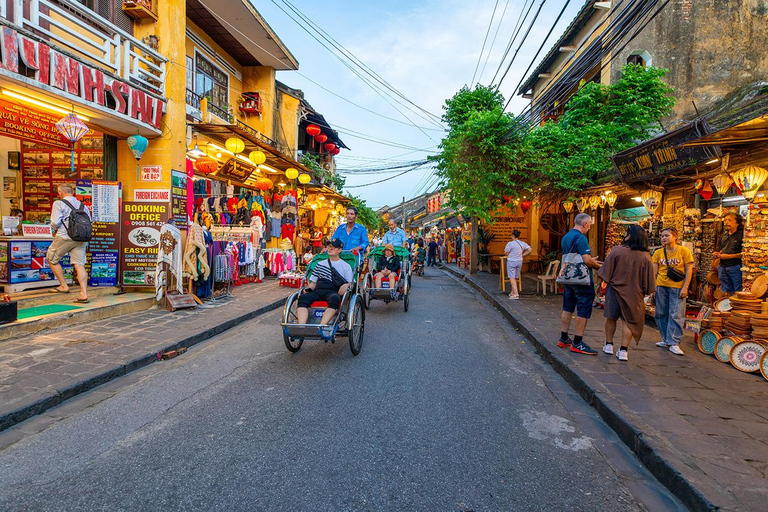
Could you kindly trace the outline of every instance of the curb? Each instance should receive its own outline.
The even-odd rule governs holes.
[[[49,396],[0,416],[0,432],[56,406],[73,397],[97,387],[110,381],[158,361],[157,351],[136,358],[123,365],[117,366],[102,373],[87,378],[63,389],[53,391]],[[187,337],[163,348],[158,351],[163,353],[172,350],[177,350],[182,347],[190,347],[226,331],[244,322],[281,307],[285,302],[286,298],[281,298],[259,308],[195,334]]]
[[[699,511],[710,511],[720,509],[710,501],[685,477],[647,442],[643,433],[623,416],[620,411],[613,408],[604,400],[569,366],[554,356],[552,351],[540,340],[494,296],[468,276],[441,264],[440,268],[466,283],[476,290],[498,310],[536,349],[542,359],[553,367],[576,392],[591,406],[595,409],[601,417],[617,434],[660,483],[692,510]]]

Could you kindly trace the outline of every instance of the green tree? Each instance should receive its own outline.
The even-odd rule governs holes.
[[[380,220],[375,211],[368,207],[365,200],[355,196],[350,197],[350,204],[358,210],[357,222],[365,226],[368,230],[373,231],[377,230],[379,227]]]
[[[325,169],[320,165],[318,156],[308,153],[303,153],[300,163],[312,171],[317,179],[321,181],[335,190],[341,191],[345,184],[346,180],[344,177],[337,174],[333,174],[328,170]]]

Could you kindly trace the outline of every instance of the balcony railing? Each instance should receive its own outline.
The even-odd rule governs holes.
[[[167,59],[155,50],[121,29],[80,4],[70,0],[11,0],[12,10],[7,10],[6,0],[0,0],[0,15],[16,25],[32,32],[48,43],[78,57],[83,61],[105,70],[117,77],[137,87],[165,97],[165,70]]]
[[[186,89],[186,104],[200,111],[200,102],[202,98],[189,89]]]

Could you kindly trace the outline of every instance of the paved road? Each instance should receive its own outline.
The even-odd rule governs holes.
[[[352,357],[345,339],[336,345],[308,342],[293,356],[284,347],[278,326],[279,312],[269,314],[195,347],[181,358],[153,365],[80,397],[0,436],[0,510],[409,510],[668,510],[680,507],[645,471],[595,415],[489,306],[458,281],[433,268],[425,278],[415,278],[410,311],[404,314],[401,304],[374,302],[366,318],[366,338],[360,356]]]

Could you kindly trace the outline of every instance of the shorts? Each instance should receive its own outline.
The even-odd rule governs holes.
[[[605,296],[605,304],[604,317],[608,319],[615,320],[623,319],[617,293],[610,285],[607,285]]]
[[[330,309],[338,310],[341,301],[341,297],[335,290],[327,288],[323,288],[319,289],[315,289],[307,293],[303,293],[299,298],[298,307],[309,308],[311,304],[317,301],[326,301]]]
[[[563,304],[563,311],[570,313],[577,311],[577,316],[581,318],[590,319],[595,295],[594,285],[564,285]]]
[[[66,254],[70,254],[70,262],[74,265],[86,265],[86,250],[88,242],[78,242],[58,236],[56,236],[50,246],[46,255],[46,259],[49,264],[57,264]]]
[[[507,261],[507,274],[510,279],[516,279],[520,277],[523,263],[523,260],[517,261]]]

